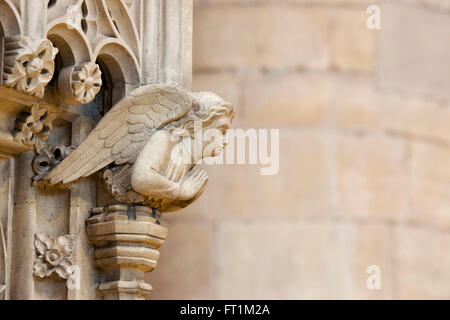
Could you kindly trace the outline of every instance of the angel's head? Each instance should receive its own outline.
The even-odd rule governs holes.
[[[209,92],[198,92],[191,93],[192,101],[192,107],[189,113],[183,118],[175,122],[170,123],[167,128],[173,135],[180,138],[187,137],[194,138],[195,131],[200,124],[202,131],[204,137],[206,132],[213,133],[216,138],[210,139],[203,139],[202,143],[203,149],[203,157],[215,156],[221,152],[224,146],[226,130],[230,127],[234,114],[232,105],[213,93]]]
[[[191,113],[193,116],[202,122],[202,128],[207,129],[216,129],[220,130],[224,133],[230,127],[234,114],[233,108],[231,104],[225,101],[216,94],[209,92],[198,92],[196,93],[192,93],[193,102],[193,106]]]
[[[232,105],[213,93],[209,92],[200,92],[192,94],[193,106],[192,111],[198,119],[202,122],[203,138],[203,157],[215,156],[221,153],[224,147],[226,130],[230,128],[232,120],[234,116],[234,111]]]
[[[200,123],[202,129],[218,129],[224,134],[229,127],[234,116],[234,113],[232,105],[213,93],[209,92],[198,92],[194,93],[191,93],[193,104],[191,110],[184,118],[172,123],[168,126],[168,130],[173,134],[180,137],[185,136],[189,136],[193,137],[195,124]]]

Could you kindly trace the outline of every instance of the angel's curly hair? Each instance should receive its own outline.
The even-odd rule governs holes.
[[[202,128],[206,127],[216,119],[223,116],[229,117],[232,119],[234,116],[234,111],[232,105],[222,100],[221,98],[214,94],[209,92],[200,92],[196,93],[192,93],[193,103],[193,107],[186,116],[177,121],[170,123],[165,128],[172,134],[179,137],[192,136],[194,133],[194,125],[196,121],[201,122]]]

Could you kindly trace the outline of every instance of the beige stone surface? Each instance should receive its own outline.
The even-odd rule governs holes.
[[[241,106],[242,78],[231,72],[214,72],[199,74],[193,79],[193,91],[208,91],[213,92],[222,97],[226,97],[226,100],[234,106]],[[244,122],[244,108],[235,109],[235,116],[233,120],[232,127],[238,128],[243,126]]]
[[[417,138],[435,141],[445,143],[449,140],[450,134],[450,127],[448,124],[450,120],[450,100],[445,101],[439,99],[427,97],[420,97],[389,92],[391,93],[383,93],[379,98],[378,109],[380,113],[380,118],[381,126],[387,130]]]
[[[324,69],[328,64],[328,52],[327,48],[328,26],[327,12],[316,8],[287,7],[269,4],[261,6],[251,6],[235,7],[231,6],[198,8],[194,13],[194,31],[193,64],[195,69],[253,68],[258,67],[279,69],[288,67],[303,68]]]
[[[449,299],[450,263],[450,146],[449,142],[450,100],[450,48],[448,38],[450,27],[450,3],[446,0],[195,0],[193,27],[191,1],[136,1],[123,1],[95,21],[102,28],[94,28],[84,8],[64,7],[69,1],[59,1],[47,11],[48,20],[42,18],[46,5],[35,1],[20,10],[22,16],[11,15],[10,1],[1,6],[0,18],[8,45],[13,44],[4,78],[9,86],[20,82],[21,88],[0,87],[0,219],[7,245],[0,253],[0,297],[38,299],[123,298],[142,298],[149,293],[152,299],[405,299]],[[31,187],[33,155],[30,151],[51,132],[48,142],[80,146],[101,114],[138,86],[160,82],[191,87],[191,58],[194,62],[193,89],[211,91],[233,104],[236,113],[233,128],[280,129],[280,170],[273,176],[260,176],[260,165],[204,165],[210,180],[199,200],[177,213],[163,213],[161,226],[146,208],[106,207],[113,201],[97,174],[69,190],[47,190]],[[34,241],[36,232],[50,237],[75,236],[74,264],[83,266],[81,290],[68,289],[63,279],[56,277],[35,279],[32,261],[39,260]],[[367,6],[382,3],[381,30],[367,30]],[[35,60],[23,75],[17,73],[24,51],[37,58],[36,47],[46,46],[51,54]],[[378,266],[381,272],[381,289],[369,291],[367,267]],[[98,30],[106,31],[109,45],[99,49]],[[98,90],[99,80],[97,61],[107,86]],[[41,75],[32,68],[42,71],[39,60],[46,64],[48,74]],[[156,155],[149,149],[142,157],[144,162]],[[59,53],[55,63],[48,40]],[[130,267],[130,260],[139,259],[138,268]],[[91,101],[87,106],[70,107],[80,102]],[[56,110],[61,118],[50,124]],[[44,98],[39,102],[28,92]],[[149,270],[158,267],[145,277],[143,270]],[[57,77],[50,81],[54,66]],[[165,142],[159,139],[153,146],[160,146]]]
[[[215,253],[217,261],[216,273],[218,288],[218,299],[317,299],[350,298],[350,271],[345,249],[348,240],[346,236],[348,229],[344,226],[328,223],[297,223],[274,220],[270,221],[246,223],[227,222],[219,226],[217,231],[217,249]]]
[[[235,5],[251,5],[265,3],[273,3],[301,5],[319,5],[342,6],[367,5],[377,3],[381,0],[196,0],[196,7],[212,5],[234,4]],[[399,1],[419,1],[425,2],[442,1],[446,1],[444,0],[396,0]]]
[[[307,126],[314,126],[320,123],[324,115],[326,96],[326,84],[322,75],[313,73],[292,73],[287,74],[274,72],[273,74],[253,74],[245,76],[242,81],[242,101],[240,105],[245,121],[245,127],[264,128],[277,128]]]
[[[214,208],[216,201],[221,201],[222,205],[210,211],[207,215],[226,220],[244,219],[261,220],[271,220],[275,218],[292,218],[315,219],[325,216],[329,207],[329,187],[327,175],[329,174],[327,167],[325,137],[315,131],[303,131],[286,129],[281,131],[280,138],[280,158],[279,171],[276,175],[266,176],[260,175],[259,165],[238,165],[216,166],[208,168],[212,181],[220,181],[222,183],[211,185],[205,193],[207,208]]]
[[[351,239],[351,245],[347,247],[350,256],[349,261],[351,269],[352,283],[352,299],[391,299],[395,298],[396,265],[394,264],[396,244],[394,234],[394,228],[390,225],[382,223],[357,223],[352,225],[350,231]],[[367,280],[370,275],[367,271],[370,266],[374,266],[379,267],[380,273],[380,288],[371,290],[367,286]]]
[[[330,33],[331,43],[330,53],[331,61],[331,68],[341,72],[370,72],[373,67],[375,51],[375,43],[377,35],[377,30],[369,30],[366,25],[368,16],[363,8],[357,8],[353,9],[339,9],[330,11],[331,19]]]
[[[216,276],[213,269],[215,251],[214,247],[215,241],[215,230],[211,224],[202,222],[182,222],[171,224],[166,242],[161,249],[161,256],[156,269],[146,277],[155,289],[151,296],[152,299],[210,299],[215,297],[214,292],[214,280]]]
[[[360,134],[336,134],[332,138],[335,155],[335,184],[333,184],[333,198],[337,214],[349,217],[374,220],[385,219],[391,221],[404,221],[409,213],[409,195],[408,188],[410,159],[408,153],[408,144],[403,139],[382,134],[372,135]]]
[[[405,95],[415,94],[449,100],[450,96],[450,83],[448,79],[450,68],[448,61],[450,54],[450,45],[448,41],[444,41],[450,34],[450,21],[447,14],[434,10],[425,10],[419,6],[413,6],[389,4],[385,4],[382,8],[383,25],[380,34],[379,52],[377,74],[377,84],[383,88],[402,91]]]
[[[403,299],[445,299],[449,297],[450,293],[448,286],[450,279],[449,269],[450,263],[450,258],[447,254],[450,244],[450,239],[448,233],[437,232],[433,229],[413,227],[398,227],[395,231],[396,243],[396,252],[395,263],[397,267],[396,274],[396,285],[397,297]]]
[[[450,191],[448,187],[448,182],[450,178],[450,164],[448,160],[450,155],[450,150],[440,145],[429,144],[422,141],[418,141],[413,144],[412,149],[411,184],[412,206],[411,222],[415,224],[446,230],[450,230]]]
[[[325,97],[324,122],[327,127],[334,128],[341,128],[359,131],[376,129],[380,127],[382,119],[388,121],[392,118],[391,113],[395,112],[387,108],[382,110],[380,100],[380,94],[376,88],[370,75],[351,75],[339,74],[328,76],[321,76],[320,79],[326,89],[324,93]]]
[[[336,298],[344,299],[449,298],[447,250],[450,210],[448,192],[449,82],[447,33],[449,20],[445,1],[407,0],[392,1],[382,7],[382,31],[371,31],[366,28],[366,7],[379,1],[351,0],[205,0],[196,2],[194,37],[194,84],[219,92],[236,102],[236,126],[245,128],[280,128],[280,170],[278,176],[259,176],[258,166],[245,165],[206,166],[210,179],[223,183],[210,185],[197,203],[179,214],[169,216],[170,224],[213,223],[212,264],[212,281],[195,287],[213,298]],[[381,290],[367,289],[367,266],[379,265],[381,273]],[[279,14],[289,27],[297,17],[296,25],[278,40],[269,29],[279,30]],[[169,272],[159,268],[154,275],[162,279],[169,278]],[[278,48],[284,39],[289,39],[289,44]],[[165,286],[165,297],[174,297]],[[320,46],[311,45],[313,39],[320,40]],[[203,252],[191,250],[200,259]],[[302,44],[293,40],[303,36]],[[314,24],[304,17],[314,17]],[[291,52],[299,53],[294,59]]]

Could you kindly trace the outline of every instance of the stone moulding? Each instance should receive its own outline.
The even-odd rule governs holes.
[[[89,240],[95,248],[94,256],[97,266],[103,270],[105,280],[98,288],[101,295],[108,299],[143,299],[152,292],[152,287],[144,281],[144,274],[153,270],[156,266],[160,255],[159,248],[164,244],[168,230],[164,222],[157,223],[152,209],[142,206],[111,205],[111,206],[92,209],[92,216],[86,221]]]

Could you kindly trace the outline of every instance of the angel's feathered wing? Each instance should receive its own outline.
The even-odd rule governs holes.
[[[146,85],[131,92],[114,106],[101,120],[85,140],[65,159],[44,178],[52,184],[61,183],[69,183],[81,177],[86,177],[112,163],[121,164],[129,162],[133,163],[137,155],[151,135],[159,128],[172,121],[177,120],[186,115],[192,107],[192,100],[188,92],[178,87],[167,85]]]

